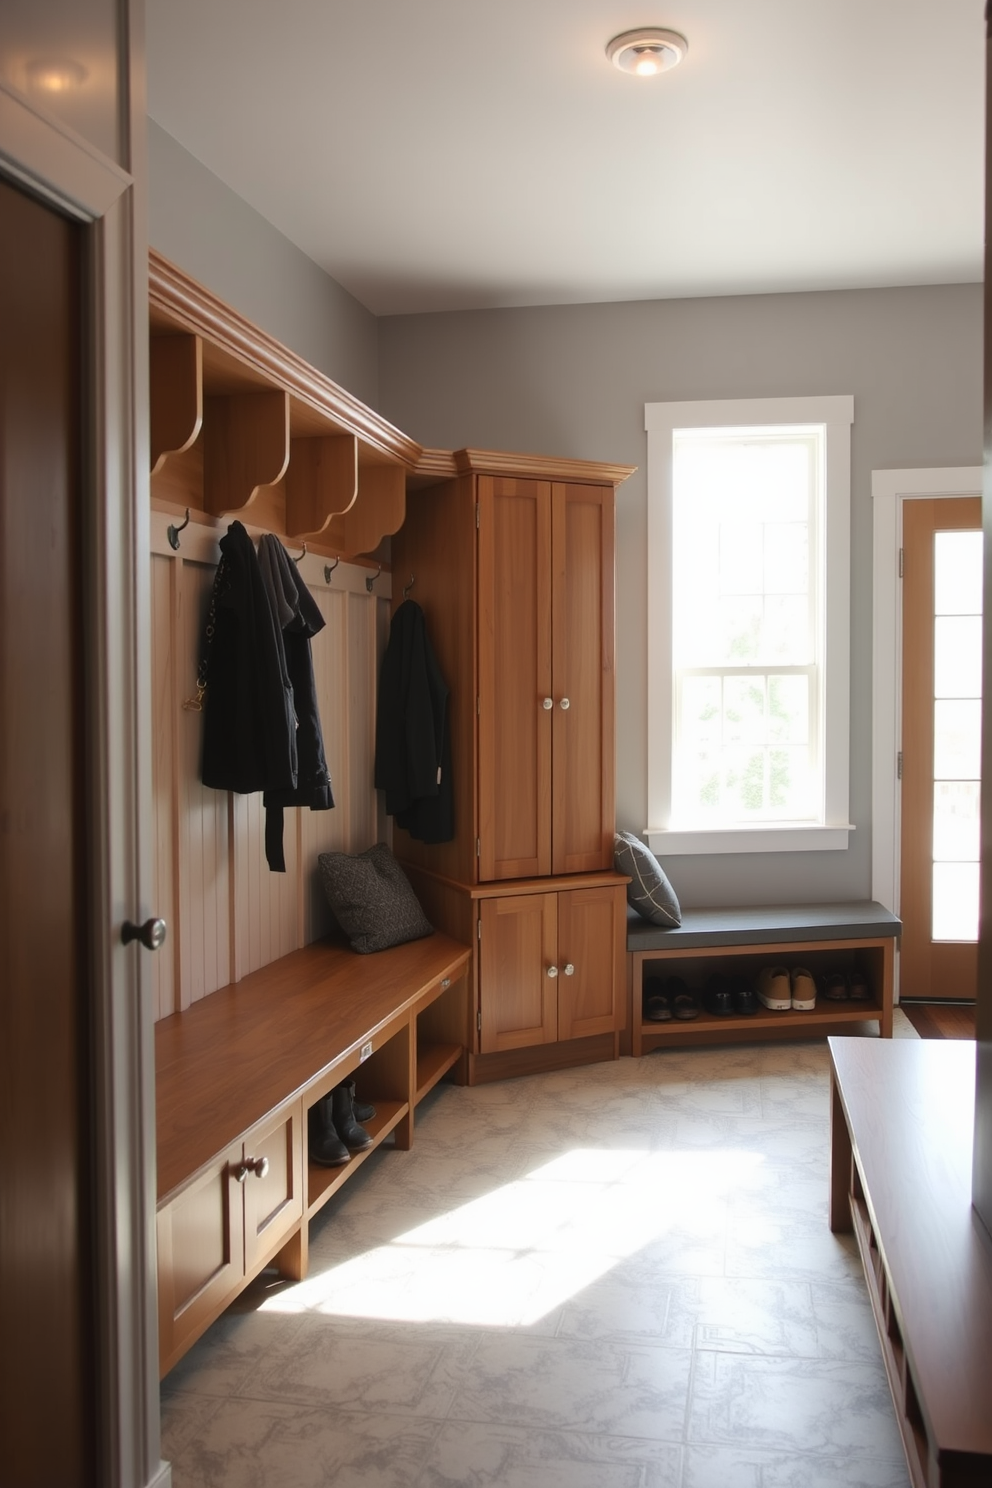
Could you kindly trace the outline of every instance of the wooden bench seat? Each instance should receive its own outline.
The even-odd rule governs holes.
[[[627,943],[630,996],[631,1053],[636,1056],[665,1043],[690,1044],[818,1035],[835,1030],[841,1023],[877,1022],[881,1036],[891,1038],[894,994],[894,948],[902,922],[877,901],[865,900],[810,905],[686,910],[678,928],[665,929],[645,920],[632,909],[628,911]],[[644,1019],[642,1009],[644,976],[679,976],[693,989],[700,990],[712,972],[741,973],[754,979],[763,964],[784,964],[788,967],[801,964],[814,973],[857,968],[866,974],[872,993],[870,1001],[829,1003],[820,998],[814,1011],[771,1011],[761,1008],[753,1015],[716,1017],[702,1011],[696,1019],[659,1023]]]
[[[411,1146],[416,1103],[450,1070],[462,1078],[468,1041],[467,946],[437,934],[367,957],[339,944],[320,942],[295,952],[157,1024],[156,1037],[160,1363],[164,1374],[253,1277],[274,1260],[285,1274],[301,1279],[307,1270],[307,1222],[390,1133],[399,1149]],[[374,1145],[337,1169],[310,1165],[307,1156],[307,1111],[315,1102],[348,1076],[355,1079],[360,1098],[375,1103],[377,1116],[366,1124]]]

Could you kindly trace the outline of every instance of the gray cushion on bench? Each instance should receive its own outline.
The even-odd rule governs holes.
[[[617,871],[630,877],[627,889],[628,904],[648,921],[660,926],[675,927],[681,923],[681,910],[677,896],[663,869],[649,848],[634,835],[626,832],[616,832],[614,840],[614,865]]]
[[[708,946],[789,943],[827,940],[868,939],[899,936],[902,928],[900,920],[876,900],[858,900],[809,905],[743,907],[684,910],[679,928],[665,929],[647,923],[632,911],[628,911],[627,948],[630,952]]]
[[[355,951],[364,954],[376,952],[432,934],[433,928],[424,913],[409,881],[385,843],[378,843],[357,856],[332,851],[318,855],[318,865],[327,898],[335,917]]]

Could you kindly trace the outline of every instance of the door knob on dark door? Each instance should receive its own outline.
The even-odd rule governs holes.
[[[167,929],[165,921],[159,918],[150,918],[141,925],[137,925],[132,922],[125,922],[122,927],[121,938],[125,945],[137,939],[146,948],[151,951],[155,951],[160,948],[166,937]]]

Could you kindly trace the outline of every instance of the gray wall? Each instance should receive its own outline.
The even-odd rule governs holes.
[[[150,118],[148,122],[149,244],[256,324],[369,405],[377,407],[377,319],[291,242]]]
[[[618,506],[618,826],[639,833],[646,825],[646,500],[643,404],[648,401],[795,394],[853,393],[851,819],[857,828],[847,852],[681,857],[666,864],[686,906],[783,902],[869,896],[871,878],[871,473],[873,469],[982,463],[982,289],[976,285],[960,286],[538,308],[384,318],[380,323],[380,411],[424,445],[454,448],[469,445],[638,464],[639,472],[620,488]]]

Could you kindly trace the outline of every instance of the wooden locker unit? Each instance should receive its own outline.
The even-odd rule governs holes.
[[[622,965],[625,922],[612,870],[615,817],[615,488],[632,468],[462,450],[448,457],[429,451],[410,486],[405,524],[393,539],[393,569],[425,611],[429,633],[450,690],[449,706],[456,799],[456,837],[449,844],[424,845],[396,828],[393,847],[410,869],[429,915],[449,933],[464,936],[467,919],[475,931],[476,1046],[470,1064],[471,1078],[484,1078],[485,1056],[605,1035],[612,1050],[623,1017],[616,965]],[[564,924],[589,948],[603,939],[604,928],[585,934],[578,890],[597,890],[598,915],[608,917],[596,970],[551,977]],[[424,484],[428,471],[441,475],[448,460],[451,477]]]

